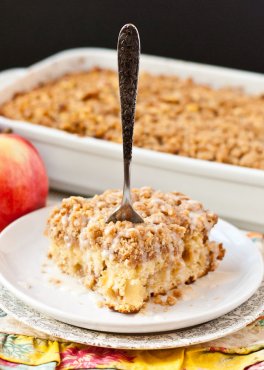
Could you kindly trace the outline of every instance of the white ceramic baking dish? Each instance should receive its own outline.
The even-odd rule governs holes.
[[[134,148],[133,157],[132,180],[133,186],[149,185],[165,191],[172,190],[177,190],[185,193],[196,199],[200,200],[208,207],[224,217],[245,228],[264,231],[264,171],[222,164],[151,151],[146,149]],[[80,193],[89,195],[110,188],[122,187],[122,150],[121,145],[88,137],[84,138],[53,129],[0,117],[0,128],[9,127],[30,140],[36,145],[45,161],[52,187],[76,193]],[[65,51],[48,58],[26,69],[24,75],[4,86],[0,87],[0,104],[12,97],[14,93],[31,89],[40,83],[56,78],[68,72],[88,69],[94,66],[117,68],[116,51],[93,48],[85,48]],[[142,55],[140,68],[153,73],[176,74],[184,77],[191,76],[195,81],[209,84],[215,87],[226,85],[243,87],[248,93],[256,93],[264,91],[264,76],[258,74],[156,57]]]

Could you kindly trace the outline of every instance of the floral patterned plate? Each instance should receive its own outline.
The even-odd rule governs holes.
[[[93,331],[69,325],[48,317],[23,303],[4,287],[0,286],[0,307],[19,321],[39,331],[43,332],[52,337],[56,337],[64,340],[96,346],[112,348],[133,349],[160,349],[181,347],[205,342],[225,336],[241,329],[261,315],[264,309],[264,281],[252,297],[236,309],[223,316],[209,322],[189,328],[177,330],[169,332],[137,335],[131,334],[116,334]]]

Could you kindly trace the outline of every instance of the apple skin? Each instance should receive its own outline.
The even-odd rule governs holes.
[[[48,179],[44,164],[36,148],[28,141],[16,134],[0,133],[0,232],[11,222],[25,214],[42,207],[45,206],[48,192]]]

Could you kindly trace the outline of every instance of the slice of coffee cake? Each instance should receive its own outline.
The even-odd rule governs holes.
[[[171,289],[186,283],[194,282],[198,278],[215,269],[218,261],[224,257],[224,250],[222,245],[208,240],[208,233],[218,220],[216,215],[204,209],[202,205],[177,192],[165,193],[145,187],[132,190],[135,210],[144,218],[144,224],[133,224],[127,221],[106,224],[107,218],[121,202],[122,192],[115,190],[109,190],[90,199],[79,197],[72,197],[63,200],[59,208],[55,208],[48,219],[46,233],[51,242],[49,255],[60,268],[64,272],[80,278],[85,286],[100,293],[104,299],[107,306],[119,312],[126,313],[138,312],[150,296],[167,293]]]

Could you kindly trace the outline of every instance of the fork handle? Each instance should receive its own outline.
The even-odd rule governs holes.
[[[125,24],[120,31],[118,39],[118,44],[117,48],[118,52],[118,63],[119,83],[121,110],[123,144],[123,157],[125,163],[130,163],[132,156],[133,134],[135,114],[135,109],[137,93],[138,78],[140,47],[140,41],[137,29],[133,24]]]

